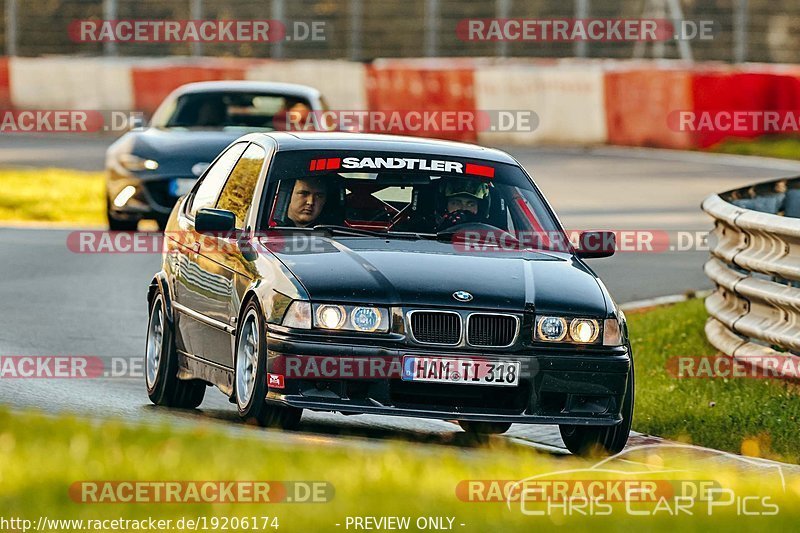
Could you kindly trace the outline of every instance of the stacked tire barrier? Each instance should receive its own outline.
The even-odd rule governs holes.
[[[710,316],[705,328],[706,335],[713,346],[723,353],[754,366],[775,367],[775,361],[791,360],[793,364],[778,367],[800,368],[800,258],[800,177],[768,182],[708,197],[701,206],[715,221],[715,228],[708,238],[712,256],[705,266],[705,273],[716,285],[716,291],[706,299],[705,305]],[[779,372],[780,377],[800,378],[795,371]]]

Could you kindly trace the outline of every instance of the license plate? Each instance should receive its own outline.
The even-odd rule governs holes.
[[[403,365],[402,380],[407,381],[481,385],[512,386],[517,386],[519,382],[520,363],[515,361],[505,361],[470,358],[451,358],[408,356],[404,356]]]
[[[188,178],[181,178],[175,179],[170,183],[170,192],[172,196],[179,197],[189,193],[192,189],[195,183],[196,183],[196,179]]]

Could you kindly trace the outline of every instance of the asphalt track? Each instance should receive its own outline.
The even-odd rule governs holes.
[[[124,376],[89,379],[4,379],[0,391],[0,403],[16,409],[30,408],[153,423],[212,425],[234,433],[257,431],[267,439],[367,446],[378,445],[388,438],[467,448],[474,443],[454,425],[443,421],[318,413],[305,413],[299,432],[284,432],[251,428],[238,423],[235,410],[217,389],[209,389],[200,410],[189,412],[156,408],[149,404],[140,372],[130,371],[130,365],[141,360],[147,321],[145,290],[161,259],[151,254],[73,254],[65,245],[69,229],[0,228],[0,325],[0,355],[88,355],[102,357],[110,368],[113,360]],[[624,149],[508,148],[529,169],[568,229],[635,229],[694,232],[710,229],[710,220],[698,209],[702,199],[710,193],[741,186],[758,180],[800,174],[799,164],[764,160]],[[620,303],[710,287],[701,270],[707,251],[673,251],[658,253],[619,253],[614,258],[595,260],[591,263]],[[104,151],[110,140],[79,137],[36,137],[7,135],[0,139],[0,166],[64,167],[93,170],[102,169]],[[564,453],[556,427],[516,425],[508,433],[516,443],[529,443],[556,453]]]

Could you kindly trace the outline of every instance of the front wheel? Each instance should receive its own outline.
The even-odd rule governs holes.
[[[247,422],[253,421],[261,426],[279,427],[290,429],[298,427],[303,410],[295,408],[272,405],[266,402],[267,384],[267,357],[265,324],[256,301],[252,299],[247,306],[237,335],[236,346],[234,397],[240,417]]]
[[[172,326],[166,318],[166,312],[164,296],[159,289],[151,302],[145,356],[145,377],[148,397],[156,405],[189,409],[196,408],[201,404],[204,397],[206,386],[205,382],[197,380],[181,380],[177,378],[178,368],[178,361]]]
[[[628,351],[631,356],[631,362],[626,389],[621,411],[622,421],[614,426],[588,426],[560,425],[559,427],[562,438],[567,448],[571,453],[584,456],[594,454],[613,455],[619,453],[625,447],[630,433],[634,409],[634,371],[632,354],[629,344]]]

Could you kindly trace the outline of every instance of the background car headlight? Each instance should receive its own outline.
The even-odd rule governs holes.
[[[154,160],[142,158],[131,154],[122,153],[118,158],[119,164],[126,169],[131,171],[156,170],[159,166],[158,162]]]
[[[592,319],[584,319],[572,319],[570,326],[570,336],[574,342],[585,344],[592,343],[597,339],[599,331],[599,326],[597,321]]]
[[[567,333],[567,324],[565,319],[560,317],[540,317],[537,322],[536,329],[536,333],[537,339],[550,342],[557,342],[563,340]]]
[[[341,329],[345,322],[346,314],[344,307],[337,305],[320,305],[317,309],[315,314],[316,318],[316,326],[326,329]]]
[[[298,300],[291,303],[284,316],[282,323],[283,326],[288,327],[302,329],[311,329],[312,325],[311,308],[311,304],[306,301],[300,301]]]
[[[369,307],[356,307],[352,312],[350,318],[350,323],[356,330],[370,332],[375,331],[380,326],[381,320],[381,313],[377,308]]]

